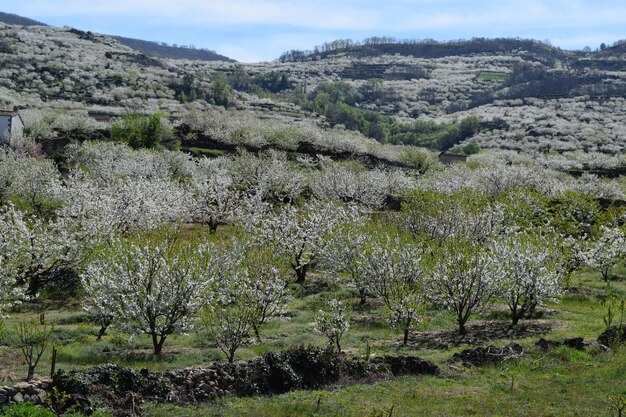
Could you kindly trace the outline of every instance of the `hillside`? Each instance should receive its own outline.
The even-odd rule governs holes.
[[[182,59],[208,61],[223,61],[234,62],[234,60],[225,56],[217,54],[214,50],[200,49],[181,47],[176,47],[161,43],[130,38],[119,36],[111,36],[112,38],[129,47],[147,55],[165,58]]]
[[[223,105],[247,118],[350,132],[386,143],[407,144],[439,149],[476,142],[480,147],[532,151],[621,153],[626,147],[626,66],[619,46],[599,52],[564,51],[541,42],[515,39],[476,39],[446,43],[430,41],[415,42],[370,40],[355,45],[340,40],[309,53],[287,53],[278,61],[257,64],[178,59],[149,56],[123,44],[120,39],[67,28],[0,25],[0,99],[7,106],[17,105],[50,113],[61,109],[79,117],[89,117],[82,125],[102,124],[129,111],[153,112],[161,109],[177,125],[192,108],[202,113]],[[204,54],[208,51],[175,48],[186,53]],[[162,48],[157,43],[147,42],[148,46]],[[135,48],[145,42],[133,40]]]
[[[236,416],[405,417],[417,415],[598,416],[620,414],[626,404],[626,234],[626,68],[619,44],[597,52],[565,51],[535,40],[477,39],[455,42],[376,40],[334,42],[310,52],[292,51],[276,61],[252,64],[169,58],[145,54],[109,36],[66,27],[0,24],[0,110],[4,113],[0,158],[0,416]],[[13,123],[16,110],[24,124]]]
[[[165,58],[211,61],[225,61],[234,62],[234,60],[225,56],[218,54],[214,51],[206,49],[199,49],[169,45],[162,43],[131,38],[113,35],[107,35],[116,40],[123,45],[127,46],[143,54],[153,56]],[[0,12],[0,22],[10,25],[31,26],[47,26],[46,24],[35,20],[23,17],[18,15]],[[92,32],[86,32],[78,31],[87,34]]]

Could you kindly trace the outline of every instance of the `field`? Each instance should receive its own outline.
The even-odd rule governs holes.
[[[481,71],[478,76],[478,80],[493,81],[502,82],[506,80],[508,76],[507,74],[502,72],[488,71]]]
[[[479,329],[488,329],[482,343],[464,343],[462,339],[447,348],[432,346],[439,342],[433,334],[455,334],[454,323],[444,314],[433,312],[431,320],[412,337],[408,346],[402,347],[398,334],[387,327],[381,317],[380,301],[373,299],[362,309],[354,297],[351,317],[353,324],[344,340],[344,353],[364,356],[366,344],[372,345],[371,354],[414,354],[433,361],[443,368],[440,376],[404,377],[361,384],[331,387],[327,390],[294,392],[272,397],[222,398],[211,404],[184,407],[147,404],[145,416],[362,416],[379,415],[408,416],[415,415],[556,416],[610,416],[607,395],[624,390],[626,370],[626,350],[601,352],[591,347],[583,351],[560,347],[546,353],[533,346],[540,336],[555,341],[570,336],[580,336],[591,342],[605,328],[602,319],[606,311],[601,302],[606,287],[598,273],[584,271],[576,274],[568,294],[557,304],[550,304],[539,313],[540,318],[528,320],[519,325],[514,338],[505,336],[509,324],[498,309],[476,319],[467,336],[469,341]],[[44,309],[47,321],[55,324],[55,345],[58,350],[57,367],[67,371],[112,362],[138,369],[143,368],[160,371],[204,364],[224,359],[223,354],[201,335],[172,336],[161,358],[153,357],[149,337],[139,337],[128,343],[125,334],[111,329],[101,342],[94,339],[98,329],[80,309],[71,305],[60,308],[42,305],[11,316],[7,323],[11,325]],[[324,345],[324,338],[312,332],[310,324],[316,311],[322,306],[321,299],[328,290],[322,277],[316,276],[303,287],[294,287],[283,313],[262,328],[260,341],[238,351],[237,358],[241,360],[300,344]],[[513,341],[519,342],[527,353],[524,357],[478,368],[445,364],[454,352],[488,342],[500,346]],[[26,371],[16,356],[4,348],[2,359],[9,367],[3,369],[4,376],[17,378]],[[626,294],[625,269],[610,283],[621,295]],[[50,367],[49,356],[45,355],[39,368],[42,373]]]

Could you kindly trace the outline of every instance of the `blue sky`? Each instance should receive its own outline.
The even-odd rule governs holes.
[[[341,38],[361,39],[372,36],[391,36],[402,38],[464,39],[474,37],[520,37],[551,41],[553,45],[568,49],[590,47],[595,50],[603,41],[609,44],[626,37],[626,0],[527,0],[523,1],[495,0],[468,1],[458,0],[242,0],[21,0],[17,1],[1,0],[0,11],[17,14],[59,26],[70,26],[85,30],[210,49],[243,62],[252,62],[276,59],[283,52],[290,49],[312,49],[315,45]]]

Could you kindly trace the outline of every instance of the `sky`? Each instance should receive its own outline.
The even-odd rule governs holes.
[[[586,46],[596,49],[603,42],[609,44],[626,37],[626,0],[483,0],[479,1],[445,0],[157,0],[0,0],[0,11],[16,14],[56,26],[68,26],[95,32],[211,49],[242,62],[270,61],[278,58],[282,52],[293,49],[308,50],[329,41],[348,38],[358,40],[373,36],[390,36],[403,39],[419,39],[430,38],[438,40],[467,39],[474,37],[516,37],[546,40],[564,49],[581,49]]]

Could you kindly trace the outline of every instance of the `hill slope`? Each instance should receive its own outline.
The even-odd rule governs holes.
[[[137,39],[111,35],[112,38],[129,47],[147,55],[165,58],[210,61],[220,61],[235,62],[235,60],[219,54],[214,51],[205,49],[196,49],[170,46],[155,42],[142,40]]]
[[[127,46],[143,54],[165,58],[194,60],[211,61],[223,61],[234,62],[234,60],[225,56],[218,54],[214,51],[206,49],[195,49],[180,47],[176,47],[156,42],[137,39],[113,35],[108,35],[122,44]],[[31,26],[47,26],[46,24],[32,19],[13,14],[0,12],[0,22],[10,25]]]
[[[483,148],[562,152],[579,150],[618,153],[626,151],[626,62],[618,48],[598,53],[563,51],[540,42],[511,39],[477,40],[447,44],[435,43],[427,54],[425,45],[356,45],[294,59],[254,64],[242,64],[226,61],[178,60],[147,56],[110,37],[73,29],[38,26],[19,27],[0,24],[0,101],[6,108],[16,104],[57,114],[59,110],[85,114],[99,122],[133,111],[152,112],[160,109],[177,121],[192,109],[202,115],[216,104],[228,104],[229,124],[239,118],[252,125],[250,118],[280,120],[286,123],[348,130],[386,142],[436,147],[443,139],[449,144],[476,142]],[[464,125],[451,125],[467,118],[471,119]]]
[[[2,22],[10,25],[33,26],[45,26],[46,24],[35,20],[20,16],[15,14],[0,12],[0,22]]]

